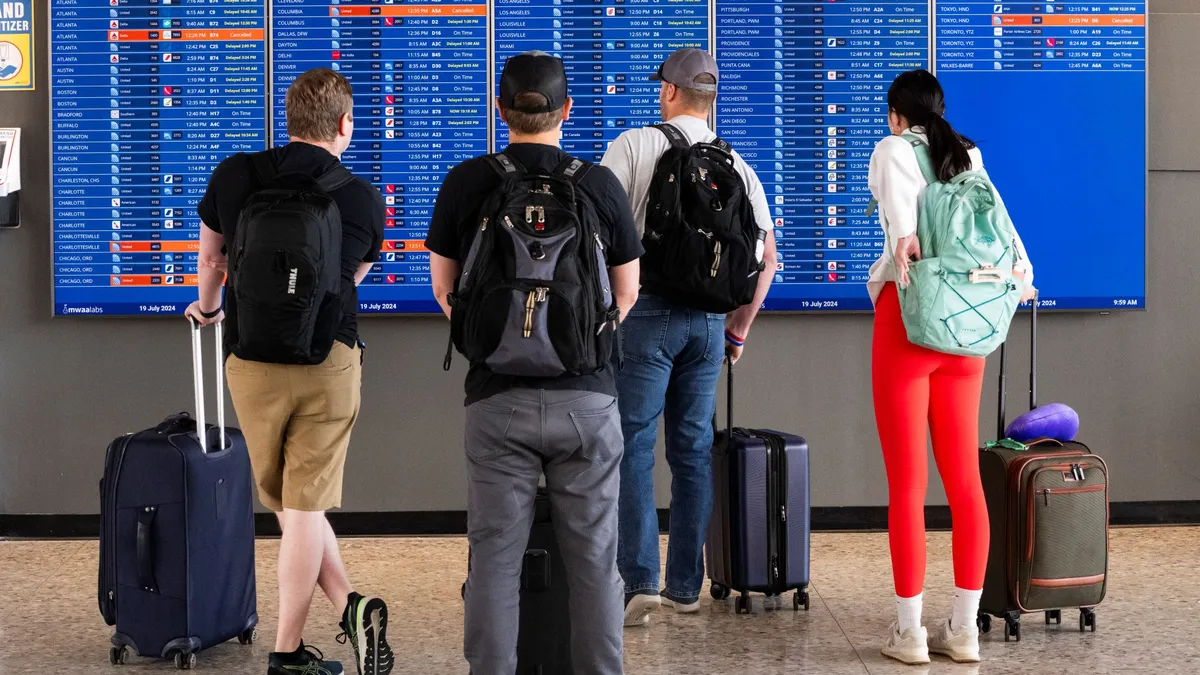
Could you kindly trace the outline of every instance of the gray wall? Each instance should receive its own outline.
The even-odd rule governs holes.
[[[1084,436],[1110,462],[1114,500],[1200,499],[1200,469],[1191,445],[1200,435],[1200,359],[1200,287],[1194,280],[1200,241],[1200,134],[1193,112],[1199,108],[1200,16],[1193,0],[1154,0],[1152,6],[1151,149],[1148,313],[1044,315],[1041,333],[1041,400],[1064,400],[1077,407],[1084,422]],[[40,66],[37,92],[1,94],[0,126],[21,126],[24,134],[24,225],[0,238],[0,513],[96,513],[97,487],[106,441],[122,432],[144,427],[168,413],[191,408],[187,329],[182,320],[51,319],[46,66]],[[870,404],[868,352],[871,325],[869,316],[766,316],[759,321],[739,373],[738,424],[781,427],[807,435],[812,448],[814,505],[885,505],[886,493]],[[368,318],[361,323],[370,348],[363,409],[348,464],[345,509],[395,511],[464,509],[464,464],[460,448],[462,360],[450,375],[440,371],[447,326],[433,318]],[[990,385],[984,403],[984,433],[992,430],[995,398]],[[1016,371],[1010,407],[1020,408],[1024,386]],[[930,501],[945,502],[935,477]],[[1027,349],[1021,344],[1013,362],[1023,365]],[[37,35],[46,35],[44,3]],[[660,472],[660,504],[668,481]],[[48,45],[38,44],[43,65]],[[1014,335],[1028,329],[1018,321]]]

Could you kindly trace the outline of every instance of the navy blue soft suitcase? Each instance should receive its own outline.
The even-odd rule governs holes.
[[[194,668],[198,651],[237,637],[246,645],[254,640],[257,621],[252,474],[245,440],[240,431],[224,427],[224,407],[221,403],[215,428],[204,423],[203,384],[199,330],[193,327],[192,335],[197,421],[186,413],[172,415],[156,427],[117,438],[108,448],[101,485],[101,531],[98,597],[100,610],[107,624],[116,626],[109,657],[112,664],[125,663],[131,650],[142,656],[174,658],[177,668]],[[216,330],[218,399],[223,401],[221,329]],[[203,446],[195,432],[204,428],[206,438]]]
[[[757,592],[776,597],[794,589],[793,608],[809,610],[810,509],[808,445],[802,437],[777,431],[732,427],[733,396],[732,369],[730,364],[727,375],[727,427],[716,431],[712,453],[714,493],[714,505],[707,538],[706,551],[712,598],[724,600],[735,591],[740,593],[735,605],[737,613],[749,613],[751,606],[749,592]]]

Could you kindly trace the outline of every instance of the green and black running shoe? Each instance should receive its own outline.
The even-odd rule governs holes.
[[[294,653],[270,653],[268,664],[268,675],[343,675],[343,668],[340,662],[324,660],[319,649],[302,644]]]
[[[359,675],[389,675],[394,665],[394,655],[386,640],[387,606],[380,597],[366,597],[351,592],[340,626],[343,632],[336,638],[341,644],[349,641],[353,649]]]

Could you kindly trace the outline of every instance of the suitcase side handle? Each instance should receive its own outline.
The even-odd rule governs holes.
[[[205,388],[203,370],[202,327],[189,316],[191,335],[194,395],[197,425],[197,438],[204,453],[208,452],[205,402],[204,400]],[[224,373],[222,368],[223,356],[223,322],[214,323],[215,361],[216,371],[217,417],[219,432],[220,449],[225,449],[225,436]]]

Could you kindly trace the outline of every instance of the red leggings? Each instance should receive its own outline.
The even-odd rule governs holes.
[[[970,590],[982,589],[989,546],[989,524],[978,464],[978,415],[985,359],[944,354],[914,345],[907,340],[895,284],[888,283],[876,303],[872,351],[872,374],[875,415],[889,483],[889,537],[896,595],[911,598],[923,591],[926,562],[924,508],[928,477],[926,424],[932,432],[934,455],[951,510],[955,587]]]

